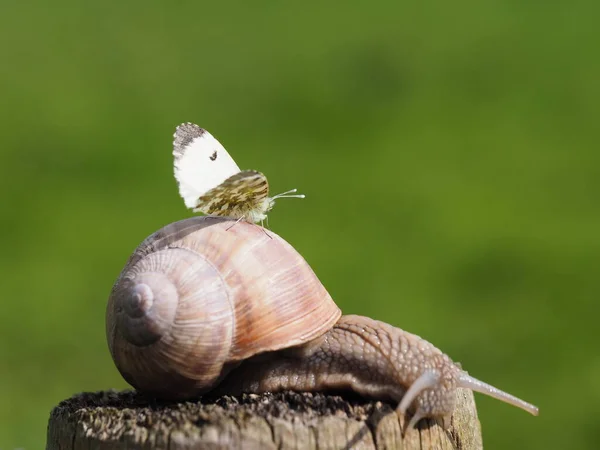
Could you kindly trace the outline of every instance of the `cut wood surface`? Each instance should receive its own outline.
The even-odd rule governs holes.
[[[409,431],[403,438],[400,430],[405,420],[397,415],[392,405],[377,401],[368,401],[355,397],[307,393],[247,394],[239,396],[204,397],[195,401],[177,403],[157,401],[133,391],[82,393],[62,402],[52,410],[48,426],[47,450],[74,450],[159,449],[172,450],[195,449],[404,449],[458,449],[469,450],[482,448],[481,433],[472,392],[468,390],[458,389],[458,404],[449,428],[445,430],[433,420],[422,420],[416,429]]]

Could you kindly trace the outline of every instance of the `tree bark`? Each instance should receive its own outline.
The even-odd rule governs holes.
[[[433,420],[422,420],[416,429],[408,431],[404,438],[400,432],[405,420],[398,417],[392,405],[378,401],[371,402],[355,397],[307,393],[247,394],[240,396],[203,397],[197,401],[180,403],[162,402],[132,391],[116,392],[82,393],[62,402],[52,410],[48,426],[46,450],[79,450],[156,449],[173,450],[196,449],[333,449],[452,449],[471,450],[482,448],[481,432],[472,392],[459,388],[457,407],[451,421],[451,426],[446,430]]]

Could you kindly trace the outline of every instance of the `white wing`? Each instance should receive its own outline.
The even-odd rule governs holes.
[[[216,187],[232,175],[239,173],[240,169],[222,145],[207,131],[192,123],[185,123],[178,126],[174,135],[173,149],[174,161],[174,174],[179,186],[179,192],[185,203],[186,207],[191,208],[197,207],[198,198],[211,189]]]

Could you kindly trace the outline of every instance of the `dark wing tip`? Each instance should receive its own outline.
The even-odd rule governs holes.
[[[183,149],[188,145],[195,139],[201,136],[207,131],[197,125],[190,122],[186,122],[188,123],[183,123],[177,126],[174,136],[173,147],[174,145],[174,153],[181,154],[183,153]]]

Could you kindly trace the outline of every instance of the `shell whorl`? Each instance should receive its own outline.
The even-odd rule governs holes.
[[[113,288],[107,310],[107,335],[112,356],[123,377],[136,388],[169,398],[186,398],[210,389],[242,360],[256,354],[302,344],[326,332],[340,318],[341,312],[303,258],[285,241],[270,231],[268,237],[259,226],[241,222],[228,230],[232,223],[228,220],[202,217],[195,217],[168,225],[146,239],[134,252]]]
[[[108,331],[110,349],[117,366],[127,381],[139,389],[171,397],[172,384],[170,372],[177,375],[174,381],[181,384],[182,395],[211,384],[219,375],[226,360],[233,333],[232,307],[222,277],[208,261],[194,252],[180,248],[166,248],[148,254],[128,266],[113,290],[110,301],[107,324],[113,324]],[[200,283],[202,289],[195,288]]]
[[[143,273],[134,278],[128,278],[116,293],[118,297],[117,320],[125,338],[134,345],[141,346],[149,345],[159,340],[173,322],[178,294],[176,287],[165,275],[157,273],[147,274]]]

